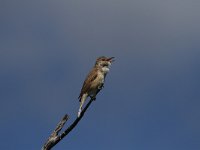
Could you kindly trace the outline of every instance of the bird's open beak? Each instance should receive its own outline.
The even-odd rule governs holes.
[[[107,61],[112,62],[116,61],[113,59],[116,57],[111,57],[107,59]]]

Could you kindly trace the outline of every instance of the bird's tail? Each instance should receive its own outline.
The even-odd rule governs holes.
[[[80,105],[78,113],[78,117],[80,117],[82,110],[83,105],[88,96],[89,95],[85,93],[85,95],[84,93],[80,99]]]

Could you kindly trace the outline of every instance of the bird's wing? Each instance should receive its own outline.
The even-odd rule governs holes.
[[[80,94],[78,98],[79,98],[79,102],[83,94],[90,90],[91,85],[91,81],[92,82],[97,78],[97,74],[98,70],[97,68],[93,68],[87,76],[83,84]]]

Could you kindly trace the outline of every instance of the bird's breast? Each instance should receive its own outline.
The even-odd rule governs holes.
[[[98,76],[97,77],[99,81],[100,84],[105,82],[104,81],[105,76],[102,72],[98,72]]]
[[[97,88],[101,85],[104,84],[104,77],[105,77],[103,73],[99,71],[97,74],[97,75],[96,79],[92,82],[91,87],[92,89],[96,89]]]

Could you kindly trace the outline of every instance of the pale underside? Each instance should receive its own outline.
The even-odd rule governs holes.
[[[85,101],[89,96],[93,99],[95,99],[97,94],[98,94],[98,93],[102,88],[103,87],[106,75],[107,74],[109,70],[108,66],[103,66],[105,67],[94,67],[88,75],[85,80],[79,96],[80,106],[78,114],[78,116],[80,115],[83,105]]]

